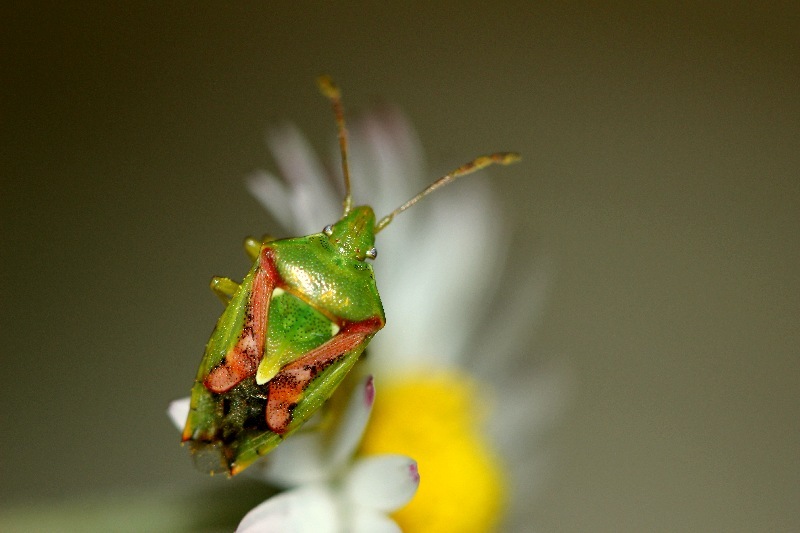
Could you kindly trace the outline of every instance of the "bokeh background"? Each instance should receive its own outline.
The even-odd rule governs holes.
[[[526,158],[520,165],[492,173],[515,243],[511,271],[522,276],[537,257],[548,257],[551,276],[545,309],[532,326],[531,352],[565,370],[564,404],[543,443],[550,467],[539,493],[531,497],[532,529],[547,531],[800,531],[800,280],[800,56],[800,10],[795,3],[654,3],[413,2],[385,5],[271,2],[222,8],[216,3],[84,3],[5,3],[0,20],[2,95],[0,102],[2,341],[0,392],[0,528],[90,528],[99,509],[114,516],[122,529],[144,513],[153,521],[146,529],[170,529],[171,508],[199,514],[196,494],[215,495],[226,482],[196,474],[164,413],[168,401],[185,394],[220,306],[206,286],[213,273],[240,277],[248,267],[240,247],[242,236],[269,231],[272,221],[244,188],[242,178],[257,168],[275,168],[262,140],[268,127],[293,121],[320,150],[327,150],[334,128],[328,106],[313,84],[316,75],[330,72],[344,89],[347,109],[353,115],[379,100],[398,104],[418,128],[433,175],[477,154],[496,149],[518,149]]]

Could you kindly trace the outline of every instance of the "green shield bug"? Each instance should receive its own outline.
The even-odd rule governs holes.
[[[502,152],[479,157],[445,175],[379,221],[370,206],[352,206],[344,113],[338,88],[327,75],[317,80],[321,91],[332,103],[337,127],[345,189],[342,218],[319,233],[302,237],[274,240],[247,239],[245,250],[254,262],[241,284],[226,278],[213,278],[211,288],[227,304],[208,342],[192,388],[189,413],[181,439],[189,443],[199,467],[214,472],[239,473],[275,447],[308,420],[335,391],[374,335],[387,323],[369,260],[376,258],[375,236],[402,212],[433,191],[454,180],[492,164],[508,164],[520,159],[516,153]]]

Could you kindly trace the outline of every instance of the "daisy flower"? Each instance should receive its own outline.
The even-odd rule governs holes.
[[[413,213],[402,215],[376,239],[380,257],[373,264],[388,324],[370,343],[365,362],[380,384],[381,392],[357,454],[401,453],[416,459],[424,481],[410,504],[392,515],[404,531],[478,532],[498,529],[530,531],[530,497],[541,475],[542,461],[531,453],[543,425],[555,410],[558,388],[553,372],[542,372],[528,362],[530,329],[546,289],[546,263],[531,265],[530,275],[504,294],[499,283],[508,249],[502,214],[493,199],[485,176],[473,176],[413,208]],[[337,165],[329,172],[294,126],[287,126],[268,135],[268,144],[275,157],[283,179],[262,171],[248,180],[248,188],[290,234],[312,234],[340,217],[342,192]],[[370,203],[380,218],[430,182],[417,137],[401,113],[386,107],[351,125],[350,171],[355,204]]]

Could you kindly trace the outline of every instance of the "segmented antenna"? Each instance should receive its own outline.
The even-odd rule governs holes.
[[[475,172],[493,164],[507,165],[520,160],[520,154],[513,152],[500,152],[478,157],[471,161],[459,167],[435,181],[422,191],[379,221],[375,226],[374,233],[377,233],[390,223],[396,215],[404,211],[435,190],[448,184],[454,181],[459,177]]]
[[[344,112],[343,106],[341,100],[341,92],[329,75],[322,75],[317,80],[318,86],[323,95],[329,99],[332,104],[336,122],[341,155],[342,168],[345,186],[345,196],[343,202],[344,215],[346,215],[351,211],[352,205],[351,189],[348,162],[347,132],[345,127]]]

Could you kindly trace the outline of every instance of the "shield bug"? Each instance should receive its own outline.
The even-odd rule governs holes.
[[[309,419],[334,392],[374,336],[387,323],[369,260],[376,258],[375,235],[391,223],[394,217],[434,190],[454,180],[492,164],[508,164],[519,159],[517,153],[496,153],[476,158],[445,175],[377,222],[371,206],[352,206],[344,113],[339,91],[331,79],[325,75],[317,80],[321,91],[332,103],[337,127],[345,189],[342,218],[314,235],[277,240],[247,239],[244,248],[254,263],[241,284],[227,278],[213,278],[211,288],[227,304],[208,342],[192,388],[190,410],[181,439],[189,444],[200,468],[235,475],[266,454]]]

